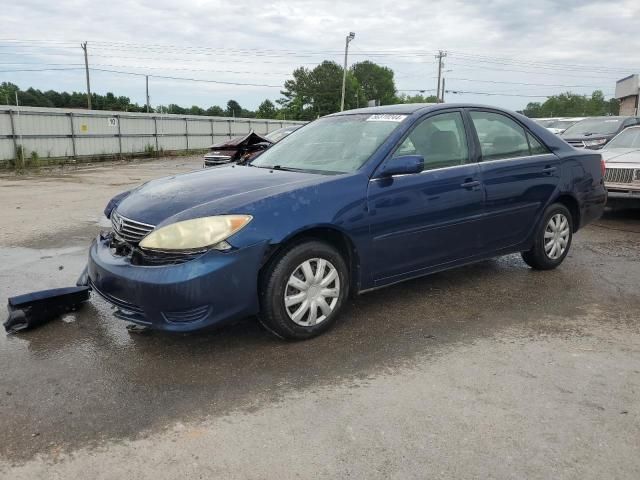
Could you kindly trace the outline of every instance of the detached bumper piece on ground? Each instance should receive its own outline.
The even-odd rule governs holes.
[[[39,291],[9,298],[8,303],[9,317],[3,324],[8,334],[37,327],[65,313],[78,310],[90,297],[90,286],[78,286]]]

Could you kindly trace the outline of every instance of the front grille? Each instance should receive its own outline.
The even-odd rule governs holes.
[[[633,182],[634,174],[634,170],[625,168],[607,168],[605,174],[605,183],[629,184]]]
[[[585,146],[583,141],[579,140],[568,140],[567,143],[576,148],[584,148]]]
[[[155,229],[155,226],[132,220],[122,216],[114,210],[111,215],[111,220],[113,229],[117,236],[130,243],[135,244],[139,243],[145,236]]]
[[[206,305],[182,311],[170,312],[163,312],[162,314],[167,322],[174,323],[190,323],[199,321],[205,318],[209,315],[211,311],[211,307],[208,305]]]

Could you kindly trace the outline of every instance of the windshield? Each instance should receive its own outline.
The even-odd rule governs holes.
[[[609,118],[606,117],[602,118],[596,118],[583,120],[566,129],[563,136],[567,137],[574,136],[605,135],[615,133],[618,129],[623,121],[623,118]]]
[[[551,126],[555,121],[556,120],[550,119],[533,119],[535,122],[542,126],[546,128]]]
[[[566,129],[573,125],[577,123],[577,121],[573,120],[558,120],[549,125],[548,128],[565,129]]]
[[[609,142],[609,144],[604,147],[605,149],[626,148],[640,148],[640,128],[630,128],[626,129]]]
[[[315,121],[277,143],[254,160],[251,164],[257,167],[287,169],[321,173],[342,173],[353,172],[362,166],[407,115],[382,115],[360,114],[329,117],[325,117]]]

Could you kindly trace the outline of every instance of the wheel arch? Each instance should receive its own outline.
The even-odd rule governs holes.
[[[581,220],[581,214],[579,204],[577,200],[573,195],[564,193],[558,196],[553,203],[559,203],[563,205],[568,209],[571,214],[573,223],[573,232],[575,233],[580,228]]]
[[[342,230],[332,225],[319,225],[315,226],[310,226],[292,233],[277,243],[270,245],[266,251],[260,269],[258,277],[259,285],[261,285],[264,272],[268,270],[272,263],[278,256],[282,252],[291,247],[309,240],[319,240],[327,243],[337,249],[343,256],[349,269],[350,283],[350,291],[354,294],[358,292],[360,288],[360,257],[354,242],[348,234]]]

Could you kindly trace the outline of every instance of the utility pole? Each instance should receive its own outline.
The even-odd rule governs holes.
[[[145,76],[146,80],[146,112],[149,113],[150,111],[150,106],[149,87],[149,76],[147,75]]]
[[[442,103],[444,103],[445,89],[445,79],[443,76],[442,81],[442,85],[441,96],[440,96]]]
[[[345,54],[344,59],[343,78],[342,87],[341,104],[340,111],[344,110],[345,95],[346,85],[347,65],[348,51],[349,44],[355,37],[355,32],[351,32],[346,36],[345,45]]]
[[[439,60],[438,61],[438,66],[437,89],[437,103],[441,103],[441,98],[440,94],[441,90],[441,82],[443,62],[442,63],[443,58],[447,56],[447,53],[442,51],[443,50],[439,50],[438,54],[434,57]]]
[[[87,45],[86,41],[80,45],[84,51],[85,69],[86,73],[87,93],[87,106],[90,111],[92,109],[91,100],[90,80],[88,62]]]

